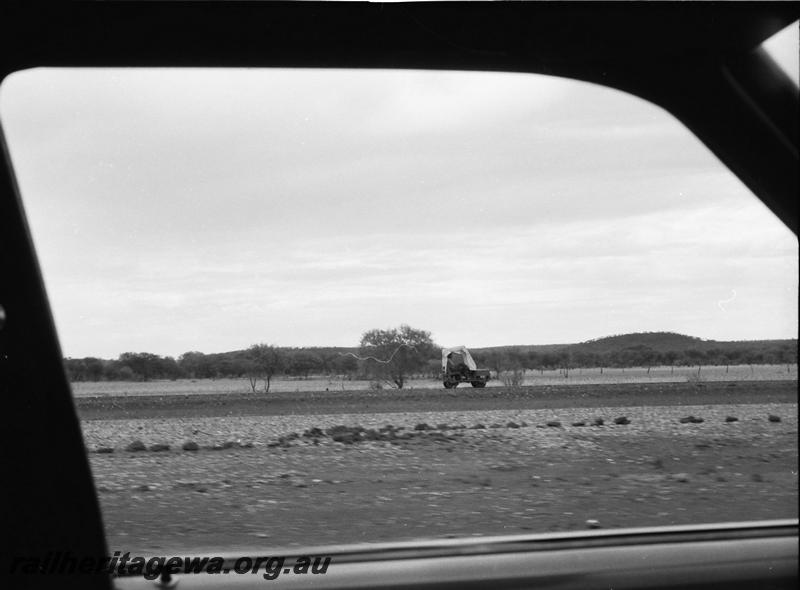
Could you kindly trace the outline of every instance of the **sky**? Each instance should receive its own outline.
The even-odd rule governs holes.
[[[674,331],[710,340],[797,338],[798,240],[696,138],[660,108],[620,92],[580,82],[533,75],[404,71],[232,70],[35,70],[14,73],[0,86],[0,114],[65,356],[114,358],[127,350],[177,356],[187,351],[218,352],[241,349],[259,341],[285,346],[357,346],[364,331],[406,324],[428,330],[442,346],[568,343],[628,332]],[[797,79],[797,26],[772,42],[772,49]]]

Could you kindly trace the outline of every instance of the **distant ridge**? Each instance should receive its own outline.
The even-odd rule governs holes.
[[[537,345],[517,345],[477,348],[476,352],[502,351],[537,352],[541,353],[568,350],[572,352],[597,353],[606,353],[646,347],[658,353],[673,351],[684,351],[693,349],[704,352],[715,350],[729,351],[736,350],[742,351],[788,345],[797,347],[797,339],[725,341],[704,340],[697,337],[671,332],[641,332],[607,336],[578,343]]]
[[[706,342],[699,338],[672,332],[642,332],[608,336],[590,340],[574,345],[589,349],[593,347],[610,348],[623,348],[645,346],[658,350],[701,346]]]

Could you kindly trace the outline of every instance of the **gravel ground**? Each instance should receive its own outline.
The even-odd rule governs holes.
[[[657,432],[678,435],[686,433],[686,426],[678,421],[690,415],[703,418],[702,432],[711,435],[727,436],[737,424],[724,422],[727,416],[735,416],[751,430],[770,429],[769,415],[781,415],[785,426],[797,428],[797,404],[741,404],[728,406],[710,405],[670,407],[610,407],[536,410],[412,412],[376,414],[347,414],[276,416],[231,416],[160,419],[96,420],[83,422],[84,439],[88,449],[111,448],[122,452],[132,441],[141,440],[146,445],[165,444],[178,450],[185,441],[194,441],[201,447],[223,445],[227,442],[265,446],[287,436],[314,428],[326,429],[339,425],[376,429],[388,425],[412,430],[418,424],[472,427],[479,424],[489,427],[506,426],[510,421],[528,426],[520,436],[531,437],[541,445],[553,437],[553,431],[534,427],[546,426],[547,422],[558,421],[564,433],[578,433],[601,428],[623,436]],[[615,426],[612,420],[625,415],[631,423],[624,426]],[[601,427],[590,425],[597,418],[603,418],[605,425]],[[328,438],[322,438],[318,444],[336,444]],[[571,425],[581,421],[587,422],[581,427]],[[308,440],[293,444],[311,444]]]

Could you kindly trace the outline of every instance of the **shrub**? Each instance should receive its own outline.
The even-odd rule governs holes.
[[[147,449],[146,445],[142,441],[137,439],[133,441],[127,446],[125,450],[129,452],[133,452],[146,451]]]
[[[512,371],[507,371],[502,374],[502,380],[505,386],[514,389],[520,388],[523,384],[524,378],[524,373],[525,373],[523,369],[515,369]]]
[[[187,441],[183,443],[182,448],[185,451],[197,451],[199,450],[199,446],[196,442],[192,441]]]

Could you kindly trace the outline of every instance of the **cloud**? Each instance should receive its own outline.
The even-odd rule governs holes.
[[[66,354],[113,356],[127,349],[177,355],[186,350],[220,351],[264,340],[286,345],[353,345],[367,328],[407,323],[431,330],[444,343],[491,344],[565,342],[630,331],[665,329],[707,337],[740,338],[790,336],[797,322],[797,243],[793,236],[682,126],[658,108],[621,93],[583,83],[526,75],[414,72],[35,70],[10,76],[0,90],[0,110]],[[739,296],[723,315],[716,303],[734,289]]]

